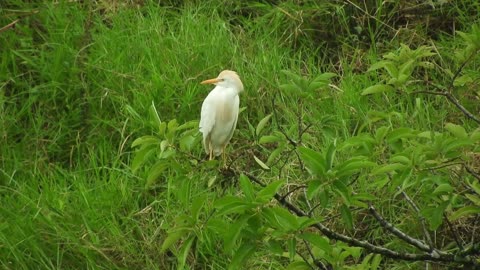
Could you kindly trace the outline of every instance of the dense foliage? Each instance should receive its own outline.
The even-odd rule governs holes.
[[[479,268],[480,264],[480,114],[479,96],[480,6],[476,1],[329,1],[298,0],[282,1],[58,1],[43,4],[11,0],[0,2],[0,266],[5,269],[60,268],[127,269],[329,269]],[[224,69],[237,70],[245,86],[238,126],[228,150],[227,168],[219,160],[207,161],[201,146],[198,121],[201,102],[210,89],[198,83]]]

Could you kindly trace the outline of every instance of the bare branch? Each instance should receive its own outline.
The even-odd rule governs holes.
[[[398,252],[391,249],[376,245],[364,240],[360,240],[334,231],[330,229],[321,223],[318,222],[310,226],[317,229],[330,239],[341,241],[356,247],[361,247],[372,253],[380,254],[390,258],[411,261],[425,261],[448,262],[454,262],[477,266],[480,266],[480,263],[467,256],[457,256],[452,253],[443,252],[423,253],[424,254]],[[308,216],[305,212],[294,205],[277,193],[273,196],[281,205],[299,217]],[[252,181],[264,187],[266,185],[253,175],[246,172],[241,172],[249,177]]]
[[[461,239],[457,231],[452,225],[448,219],[445,213],[443,215],[445,221],[448,226],[449,229],[452,233],[454,240],[461,251],[465,250],[460,240]]]
[[[467,171],[468,172],[478,180],[480,180],[480,175],[468,166],[464,165],[464,166]]]
[[[427,252],[436,252],[433,248],[424,243],[424,242],[414,238],[406,234],[392,224],[387,221],[382,217],[380,215],[376,210],[373,205],[369,205],[369,210],[377,221],[386,229],[399,238],[407,243]]]

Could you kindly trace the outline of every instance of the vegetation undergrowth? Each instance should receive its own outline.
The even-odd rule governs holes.
[[[301,0],[277,1],[101,1],[36,3],[8,0],[0,4],[0,263],[3,269],[59,268],[136,269],[353,269],[479,268],[480,262],[480,151],[479,74],[480,26],[478,1],[425,2],[407,1],[323,1]],[[206,161],[197,127],[201,104],[210,89],[198,82],[217,75],[223,69],[237,70],[245,86],[237,130],[228,148],[227,168],[218,161]]]

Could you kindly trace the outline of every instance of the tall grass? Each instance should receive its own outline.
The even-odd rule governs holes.
[[[1,4],[0,27],[19,17],[16,27],[0,33],[0,209],[0,265],[5,269],[59,268],[120,269],[171,269],[176,262],[171,253],[159,253],[165,233],[179,212],[183,214],[195,198],[203,196],[214,198],[223,194],[235,194],[237,187],[230,185],[225,189],[207,184],[220,177],[209,167],[180,175],[168,172],[154,188],[145,189],[145,179],[131,172],[131,142],[138,136],[151,133],[150,106],[154,105],[162,121],[173,119],[183,122],[198,119],[202,100],[210,89],[198,84],[201,80],[214,77],[223,69],[237,70],[247,89],[241,97],[241,107],[247,107],[240,115],[239,126],[230,150],[239,164],[252,165],[242,151],[250,151],[255,142],[250,129],[274,109],[279,111],[279,125],[287,126],[297,121],[297,102],[279,92],[279,86],[285,79],[280,70],[311,76],[327,71],[339,73],[334,90],[322,93],[319,102],[307,105],[301,116],[313,124],[306,142],[319,147],[336,137],[347,138],[361,129],[371,110],[408,113],[412,118],[387,118],[390,122],[421,128],[435,126],[439,127],[450,107],[434,96],[429,103],[410,97],[392,97],[386,105],[385,99],[363,97],[358,94],[378,78],[364,73],[369,64],[380,59],[382,52],[393,48],[387,40],[378,39],[393,34],[383,30],[381,22],[389,24],[388,16],[394,16],[384,8],[367,18],[362,31],[357,32],[348,12],[363,12],[348,2],[285,1],[276,5],[251,1],[236,5],[226,1],[186,1],[179,5],[169,4],[159,5],[153,1],[126,1],[123,5],[104,1],[81,3],[66,1],[38,4],[10,0]],[[206,232],[195,257],[189,260],[197,268],[222,269],[228,264],[228,258],[221,257],[215,242]],[[452,4],[450,11],[460,16],[459,26],[466,25],[479,5],[471,1],[473,8],[459,3]],[[282,263],[261,255],[256,267],[276,270]],[[456,41],[447,32],[436,45],[452,51]],[[198,145],[191,154],[200,158],[203,152]],[[438,61],[450,64],[452,60],[446,56]],[[277,107],[272,109],[271,102],[274,97]],[[383,6],[384,1],[376,1],[376,5]]]

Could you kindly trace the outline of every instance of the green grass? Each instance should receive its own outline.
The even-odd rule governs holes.
[[[320,4],[313,1],[285,1],[276,6],[252,1],[241,4],[212,0],[158,5],[152,1],[125,1],[125,5],[106,2],[37,4],[9,1],[0,13],[0,28],[19,17],[16,27],[0,33],[0,205],[0,266],[4,269],[176,269],[181,245],[174,251],[160,252],[168,233],[192,213],[192,204],[204,205],[198,212],[202,223],[196,224],[193,252],[186,252],[188,269],[226,269],[233,254],[224,251],[219,237],[214,230],[201,227],[207,223],[221,231],[221,222],[214,217],[213,202],[225,195],[240,195],[237,177],[228,177],[217,171],[217,164],[200,161],[204,156],[198,136],[194,137],[193,147],[178,154],[165,171],[151,182],[147,181],[149,166],[142,166],[134,173],[131,168],[135,150],[130,146],[137,137],[158,133],[158,126],[151,107],[153,103],[161,121],[176,119],[179,124],[199,119],[201,103],[210,89],[198,83],[203,80],[214,77],[223,69],[237,70],[246,88],[241,97],[242,112],[229,151],[236,169],[254,174],[268,182],[278,178],[278,165],[271,161],[272,171],[262,171],[251,155],[266,161],[273,148],[258,144],[253,130],[261,119],[272,112],[271,102],[274,96],[279,126],[272,120],[262,134],[278,133],[280,127],[297,141],[299,112],[304,127],[311,124],[303,137],[303,144],[324,153],[332,140],[344,141],[355,135],[373,132],[382,124],[394,128],[405,126],[420,130],[442,131],[446,122],[462,124],[469,132],[476,127],[441,96],[421,96],[393,93],[374,96],[361,96],[362,90],[380,81],[380,74],[366,72],[370,65],[379,61],[384,53],[398,50],[400,43],[435,45],[440,54],[434,58],[436,67],[422,75],[427,80],[446,86],[445,70],[452,73],[460,64],[452,54],[463,46],[459,38],[442,25],[438,26],[441,33],[431,39],[420,23],[405,30],[413,32],[398,36],[391,30],[382,28],[381,21],[393,26],[394,15],[383,8],[371,17],[349,4]],[[281,91],[279,86],[289,81],[282,69],[311,78],[323,72],[337,73],[330,87],[318,91],[314,100],[305,100]],[[267,249],[259,249],[247,266],[254,269],[282,269],[289,263],[288,256],[272,256]],[[456,30],[469,31],[473,16],[480,8],[474,0],[472,5],[452,4],[444,9],[458,18]],[[282,171],[283,178],[290,184],[305,184],[309,174],[299,168],[298,160],[292,156]],[[380,200],[386,217],[407,227],[396,213],[409,207],[386,197]],[[354,186],[362,191],[382,196],[365,178]],[[470,100],[469,94],[461,91],[458,95],[470,110],[478,112],[478,104]],[[381,237],[381,230],[369,230],[360,225],[359,232],[373,239]],[[385,267],[400,269],[410,264],[400,261],[385,261]],[[478,70],[478,56],[464,70],[473,74]],[[360,33],[355,32],[354,23],[365,23]],[[396,239],[388,239],[391,245],[404,248]],[[357,22],[351,19],[350,14],[364,14]],[[331,221],[333,227],[342,231],[343,225]],[[362,261],[352,259],[345,264],[352,266]],[[338,159],[348,158],[349,153],[342,153]],[[302,205],[304,198],[294,195]]]

